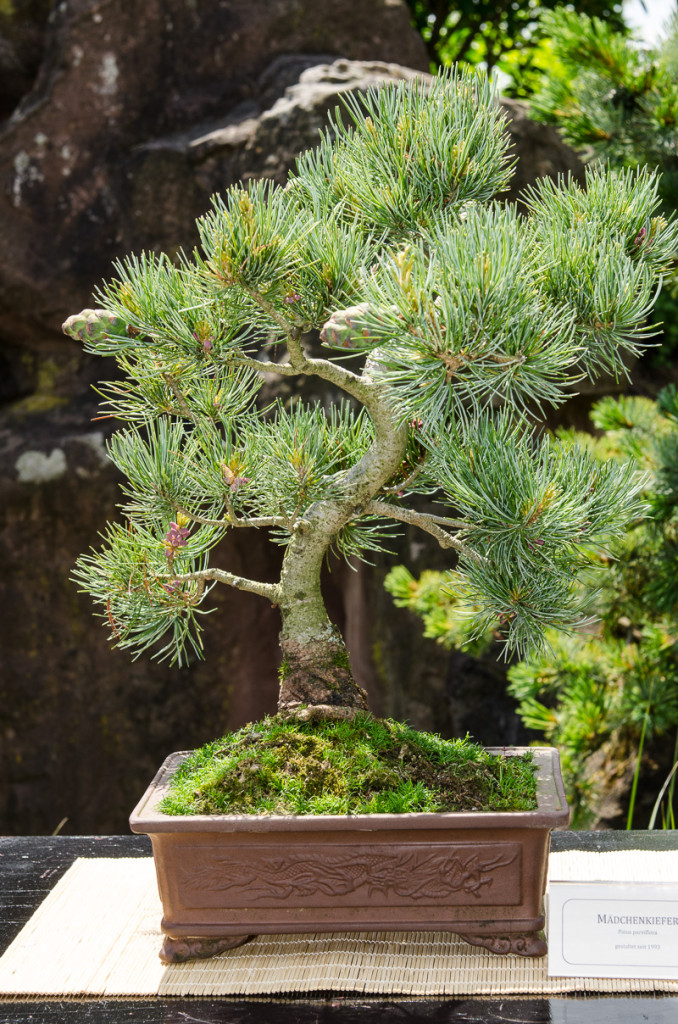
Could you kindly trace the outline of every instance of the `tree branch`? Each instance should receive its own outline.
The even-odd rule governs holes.
[[[347,369],[339,364],[328,360],[309,357],[304,353],[300,337],[288,338],[288,349],[290,357],[290,365],[299,373],[315,375],[336,385],[366,405],[374,389],[373,383]]]
[[[198,423],[196,417],[189,405],[184,394],[180,389],[174,377],[169,373],[163,371],[162,377],[167,385],[169,387],[178,403],[181,414],[194,423]]]
[[[238,280],[240,285],[250,296],[253,300],[282,330],[289,340],[291,337],[299,335],[299,328],[293,326],[289,322],[275,307],[271,302],[255,289],[248,285],[242,280]]]
[[[157,576],[161,580],[165,578],[171,582],[205,581],[212,580],[226,584],[237,589],[255,594],[266,598],[276,605],[279,595],[279,588],[278,584],[265,583],[238,576],[225,570],[217,569],[207,569],[189,573],[179,574],[168,574],[167,577]]]
[[[275,373],[280,375],[297,376],[299,371],[293,367],[291,363],[275,363],[271,361],[264,361],[253,357],[249,357],[243,354],[234,353],[230,353],[226,356],[228,363],[235,363],[240,366],[251,368],[260,373]]]
[[[364,403],[370,389],[370,383],[360,376],[329,360],[310,358],[304,353],[301,341],[301,328],[293,326],[282,316],[271,302],[254,289],[241,282],[241,285],[254,301],[282,330],[286,337],[290,361],[289,365],[291,369],[280,369],[276,363],[265,367],[265,371],[277,372],[289,375],[294,373],[316,375],[338,386]],[[265,365],[255,360],[242,365],[252,365],[259,370]]]
[[[426,458],[425,456],[415,467],[405,480],[400,484],[391,487],[385,486],[381,488],[381,493],[388,494],[400,494],[406,490],[407,490],[420,474],[425,466]]]
[[[308,375],[316,375],[348,391],[360,400],[365,393],[370,384],[362,377],[329,360],[306,357],[299,337],[290,333],[287,338],[287,345],[290,356],[290,363],[280,363],[261,360],[238,353],[229,353],[226,358],[228,362],[252,369],[260,373],[272,373],[289,376]],[[361,388],[360,393],[352,391],[353,384]]]
[[[394,505],[381,501],[375,500],[370,502],[363,508],[365,513],[387,517],[416,526],[434,537],[443,549],[453,548],[477,564],[483,564],[484,559],[460,540],[443,529],[439,524],[441,522],[461,528],[465,528],[467,524],[461,523]]]
[[[176,511],[192,521],[203,525],[219,527],[247,527],[260,528],[276,526],[282,526],[286,527],[290,525],[288,520],[284,517],[266,517],[238,518],[234,515],[220,519],[210,519],[191,512],[179,505],[175,503]]]
[[[416,520],[412,525],[419,525],[419,519],[422,518],[431,523],[455,529],[466,530],[470,528],[470,524],[464,521],[439,516],[429,513],[423,513],[403,508],[377,499],[369,504],[379,506],[379,512],[374,514],[385,514],[396,519],[409,522],[411,520],[403,518],[406,516],[413,516]]]

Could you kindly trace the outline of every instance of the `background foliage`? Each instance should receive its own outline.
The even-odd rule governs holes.
[[[641,47],[612,20],[604,20],[587,4],[585,14],[561,8],[553,11],[544,10],[540,17],[540,30],[549,40],[548,46],[551,57],[547,74],[542,75],[530,100],[531,115],[538,120],[556,126],[566,141],[592,159],[606,162],[619,167],[649,166],[660,171],[660,192],[666,212],[678,209],[678,16],[674,17],[664,38],[656,48]],[[662,325],[662,345],[651,361],[656,365],[668,365],[678,345],[678,280],[674,274],[667,281],[655,307],[653,321]]]
[[[432,67],[452,64],[458,61],[485,65],[489,73],[496,67],[510,76],[512,81],[507,93],[516,96],[527,96],[538,85],[541,75],[551,61],[547,27],[540,22],[540,14],[559,5],[562,0],[530,0],[526,3],[518,0],[501,0],[497,3],[469,0],[407,0],[415,27],[419,30],[426,44]],[[589,0],[569,5],[577,11],[584,11],[606,21],[615,30],[623,32],[622,3],[609,0]]]

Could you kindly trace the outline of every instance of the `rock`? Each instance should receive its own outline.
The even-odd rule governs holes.
[[[13,0],[0,6],[0,122],[9,116],[22,98],[31,90],[43,60],[50,12],[53,5],[52,0]]]
[[[507,117],[507,126],[512,138],[511,156],[517,161],[509,190],[500,197],[509,202],[518,201],[523,190],[541,177],[550,177],[554,179],[571,175],[575,180],[583,183],[585,176],[584,166],[578,155],[564,143],[554,128],[531,119],[528,114],[527,104],[519,100],[503,99],[502,105]]]
[[[26,348],[34,361],[47,339],[54,340],[64,316],[83,306],[95,283],[108,274],[112,260],[138,248],[161,246],[171,250],[193,242],[195,217],[205,211],[210,194],[242,176],[242,165],[228,160],[233,148],[242,146],[248,124],[280,96],[302,67],[332,57],[392,60],[421,70],[428,65],[423,41],[409,24],[409,13],[402,0],[377,0],[367,5],[354,0],[315,0],[313,4],[292,0],[193,0],[152,0],[140,6],[115,0],[102,4],[84,0],[54,5],[48,28],[45,55],[32,89],[22,98],[0,135],[0,174],[5,186],[0,198],[0,237],[13,240],[0,257],[0,347],[15,361]],[[230,129],[219,160],[205,161],[199,145],[194,153],[190,143],[218,129]],[[251,153],[253,173],[261,173],[269,153]],[[58,351],[68,351],[61,338]]]

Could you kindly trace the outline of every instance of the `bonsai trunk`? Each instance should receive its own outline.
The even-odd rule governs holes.
[[[278,711],[303,719],[319,718],[336,719],[353,717],[358,710],[367,710],[367,695],[355,682],[351,672],[348,652],[339,631],[329,620],[321,591],[321,570],[326,553],[332,541],[348,517],[338,504],[321,501],[296,531],[286,551],[279,587],[282,628],[280,636],[282,654]]]
[[[353,680],[347,650],[340,634],[328,618],[321,592],[321,570],[328,550],[348,523],[363,516],[366,506],[402,466],[406,454],[407,426],[398,419],[389,402],[387,390],[369,379],[369,359],[365,369],[366,378],[359,382],[341,380],[343,388],[363,403],[370,413],[375,431],[374,441],[366,453],[346,474],[340,485],[341,497],[334,500],[320,500],[307,509],[297,523],[285,553],[278,590],[278,603],[282,617],[280,640],[283,657],[280,673],[279,712],[302,718],[351,718],[360,710],[367,710],[367,695]],[[339,370],[332,365],[315,362],[314,366],[331,366],[326,379],[332,379]]]
[[[330,720],[350,719],[360,710],[367,710],[367,696],[364,690],[357,685],[352,677],[347,650],[338,630],[328,622],[327,634],[304,644],[292,639],[280,640],[283,656],[280,672],[280,688],[278,711],[305,720],[322,718]]]

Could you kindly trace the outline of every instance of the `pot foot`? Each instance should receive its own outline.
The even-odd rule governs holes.
[[[470,934],[458,932],[459,937],[470,944],[486,948],[492,952],[503,955],[511,953],[527,957],[543,957],[547,951],[547,946],[545,940],[539,932],[531,932],[499,935]]]
[[[213,938],[201,938],[195,937],[177,938],[165,937],[159,956],[161,961],[169,964],[180,963],[195,959],[206,959],[224,951],[241,945],[253,939],[255,935],[244,935]]]

